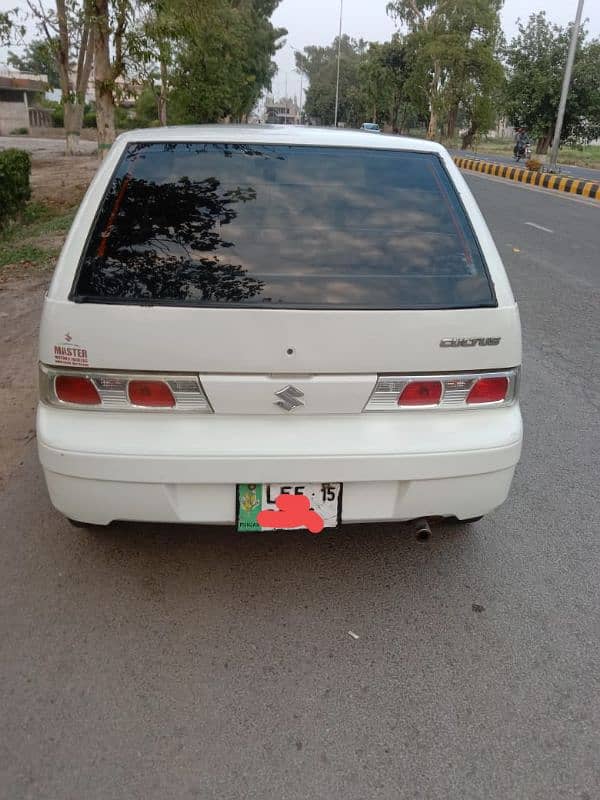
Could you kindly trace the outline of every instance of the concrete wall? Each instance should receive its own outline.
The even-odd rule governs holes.
[[[0,135],[8,135],[17,128],[25,128],[29,129],[29,119],[28,110],[23,102],[16,102],[0,101]]]

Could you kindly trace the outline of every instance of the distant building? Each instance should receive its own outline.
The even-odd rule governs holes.
[[[510,139],[514,138],[515,130],[513,126],[511,126],[506,118],[500,118],[497,123],[496,128],[488,133],[489,138],[497,138]]]
[[[52,115],[48,109],[37,107],[36,102],[40,94],[44,94],[48,87],[48,79],[46,75],[37,75],[5,69],[0,69],[0,135],[8,135],[16,130],[23,129],[27,130],[52,126]]]
[[[137,98],[144,88],[144,84],[139,81],[126,79],[122,76],[118,76],[115,81],[115,101],[117,105],[127,108],[131,108],[135,106]],[[95,104],[95,78],[93,67],[84,93],[85,103],[90,104]],[[73,88],[76,84],[76,71],[72,70],[69,76],[70,83]],[[155,85],[160,85],[160,81],[154,81]]]
[[[266,103],[265,114],[265,122],[272,124],[295,125],[301,123],[301,113],[299,108],[295,102],[285,101],[281,101],[275,102],[271,101]]]

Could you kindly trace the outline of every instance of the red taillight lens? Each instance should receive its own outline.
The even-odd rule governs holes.
[[[70,375],[58,375],[55,379],[54,387],[57,398],[63,402],[82,405],[101,405],[101,399],[97,390],[94,384],[89,378]]]
[[[398,400],[398,406],[410,406],[437,405],[440,401],[442,394],[442,383],[439,381],[415,381],[408,384],[402,392]]]
[[[129,382],[128,389],[128,395],[131,403],[138,406],[153,407],[174,407],[176,403],[170,388],[164,381],[140,380],[134,380]]]
[[[467,404],[475,404],[496,402],[503,401],[507,394],[509,383],[507,377],[492,377],[488,378],[482,378],[477,381],[471,389],[467,398]]]

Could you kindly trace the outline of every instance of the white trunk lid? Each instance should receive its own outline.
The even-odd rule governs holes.
[[[278,310],[138,308],[107,305],[80,304],[46,299],[40,338],[40,359],[46,364],[63,364],[109,370],[186,372],[199,374],[214,410],[225,413],[283,413],[275,393],[291,385],[303,392],[305,405],[293,413],[358,413],[370,397],[378,373],[409,374],[503,369],[521,364],[519,317],[516,308],[447,311],[355,311],[341,312]],[[456,346],[439,346],[446,339],[456,340]],[[496,344],[481,344],[488,339]]]

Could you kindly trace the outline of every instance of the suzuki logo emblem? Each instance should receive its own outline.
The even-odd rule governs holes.
[[[305,393],[293,385],[289,385],[274,393],[279,399],[273,403],[285,411],[289,412],[298,407],[304,406],[303,398]]]

